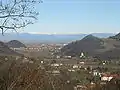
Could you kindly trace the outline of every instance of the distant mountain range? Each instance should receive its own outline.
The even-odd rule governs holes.
[[[5,34],[3,37],[0,33],[0,40],[2,41],[6,41],[7,42],[11,40],[15,40],[13,39],[17,40],[27,43],[32,43],[30,42],[37,43],[67,43],[72,41],[79,40],[88,35],[89,34],[37,34],[23,33],[17,33],[19,34],[15,33],[5,33]],[[107,37],[115,35],[116,34],[110,33],[92,33],[92,35],[102,38],[107,38]]]

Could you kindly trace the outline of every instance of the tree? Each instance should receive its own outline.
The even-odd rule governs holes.
[[[56,62],[56,60],[52,60],[51,63],[51,64],[55,64]]]
[[[2,35],[4,35],[4,32],[8,30],[15,30],[17,33],[17,29],[23,28],[24,27],[30,24],[33,24],[37,19],[38,14],[39,16],[39,12],[36,11],[36,4],[42,3],[42,1],[40,0],[0,0],[0,28],[2,32]]]

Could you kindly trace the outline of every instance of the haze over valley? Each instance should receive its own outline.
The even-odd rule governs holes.
[[[88,35],[90,34],[81,34],[83,33],[79,34],[80,33],[76,34],[38,34],[24,33],[5,33],[5,35],[4,36],[0,35],[0,40],[3,41],[7,41],[5,42],[16,39],[17,40],[19,40],[26,43],[64,43],[73,42],[71,41],[79,40]],[[100,38],[107,38],[107,37],[115,35],[117,33],[91,33],[91,34]]]

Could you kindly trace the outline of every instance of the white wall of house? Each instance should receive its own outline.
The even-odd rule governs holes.
[[[58,64],[51,64],[51,66],[57,67],[61,66]]]
[[[101,76],[101,81],[110,81],[113,77],[112,76],[108,77],[107,76],[103,76],[102,78]]]
[[[77,65],[73,65],[74,70],[75,68],[79,68],[79,66]]]

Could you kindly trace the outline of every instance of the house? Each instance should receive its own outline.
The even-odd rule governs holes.
[[[30,61],[28,59],[24,59],[23,61],[22,59],[22,63],[26,63]]]
[[[41,61],[41,64],[45,63],[43,62],[45,61]]]
[[[80,58],[85,58],[85,56],[83,52],[82,52],[80,56]]]
[[[29,61],[30,64],[31,62],[31,64],[35,62],[31,61]]]
[[[81,62],[79,63],[84,65],[85,63],[86,62]]]
[[[75,72],[75,70],[73,69],[68,69],[69,72]]]
[[[56,56],[57,59],[60,59],[60,56]]]
[[[93,76],[101,76],[101,73],[100,73],[96,70],[93,71]]]
[[[101,79],[101,81],[109,81],[114,77],[110,76],[102,76]]]
[[[57,70],[53,70],[52,73],[57,74],[59,74],[61,72]]]
[[[74,87],[74,90],[77,90],[77,87]]]
[[[16,60],[20,59],[20,57],[18,56],[16,56]]]
[[[9,58],[5,58],[6,62],[8,59]]]
[[[64,64],[60,63],[60,67],[61,66]]]
[[[73,57],[71,56],[65,56],[65,58],[71,59]]]
[[[86,90],[87,88],[87,87],[83,85],[79,85],[79,83],[75,88],[74,86],[74,90]]]
[[[53,70],[52,73],[54,75],[59,75],[60,73],[60,71],[58,70]]]
[[[107,63],[103,62],[102,64],[105,65]]]
[[[111,81],[111,79],[120,77],[119,75],[115,74],[102,74],[101,81]]]
[[[60,65],[56,63],[55,64],[51,64],[51,66],[55,67],[59,67]]]
[[[73,65],[74,70],[75,68],[79,68],[79,66],[77,65]]]

